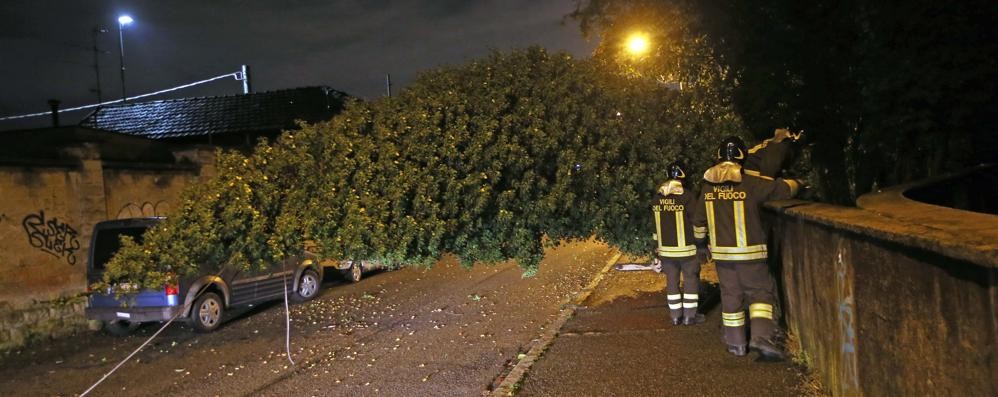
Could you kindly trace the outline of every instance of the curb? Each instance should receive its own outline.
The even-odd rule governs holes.
[[[566,322],[574,315],[579,305],[587,299],[602,280],[606,274],[621,257],[621,253],[617,252],[597,274],[590,283],[570,300],[565,302],[560,310],[558,317],[544,327],[545,331],[524,356],[520,359],[495,390],[483,394],[490,397],[513,396],[520,383],[532,365],[553,342]]]

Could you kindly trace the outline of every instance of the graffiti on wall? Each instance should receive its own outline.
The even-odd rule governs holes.
[[[841,352],[843,356],[842,379],[842,387],[846,390],[858,390],[858,373],[856,343],[855,316],[852,280],[854,276],[852,270],[843,257],[844,248],[839,240],[838,254],[835,263],[836,284],[838,292],[838,315],[843,337]]]
[[[46,220],[44,210],[39,210],[37,214],[31,214],[22,219],[22,225],[26,233],[30,245],[44,252],[60,258],[65,258],[68,264],[75,265],[77,260],[75,254],[80,247],[80,243],[77,238],[79,234],[77,230],[65,223],[60,222],[56,217]]]
[[[116,219],[120,219],[144,217],[152,217],[165,216],[169,209],[169,204],[165,201],[160,201],[154,204],[150,202],[145,202],[140,204],[134,203],[128,203],[121,208],[116,216]]]

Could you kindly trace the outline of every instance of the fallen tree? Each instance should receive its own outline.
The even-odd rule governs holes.
[[[505,54],[495,54],[467,65],[426,72],[398,96],[370,102],[351,101],[342,113],[327,122],[301,125],[299,130],[287,131],[273,142],[261,142],[248,156],[234,152],[218,153],[218,175],[187,190],[174,215],[146,234],[143,245],[127,242],[106,268],[105,283],[126,279],[151,287],[161,286],[172,274],[187,274],[205,265],[255,267],[296,254],[306,241],[314,241],[321,257],[374,259],[393,264],[431,264],[444,252],[456,253],[466,265],[516,259],[527,275],[536,271],[545,245],[593,236],[632,253],[646,249],[648,230],[645,204],[664,177],[664,166],[677,158],[702,171],[711,160],[711,149],[724,135],[743,134],[741,123],[719,96],[694,87],[677,92],[652,80],[608,72],[606,64],[533,48]]]

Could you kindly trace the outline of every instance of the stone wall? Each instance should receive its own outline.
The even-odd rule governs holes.
[[[92,229],[98,221],[126,217],[167,215],[177,203],[183,189],[213,168],[211,155],[196,151],[176,155],[175,162],[109,161],[101,158],[101,151],[91,143],[64,149],[62,158],[43,160],[4,159],[0,164],[0,327],[0,350],[10,349],[31,340],[62,336],[86,327],[83,315],[84,301],[80,296],[86,289],[85,272]],[[189,162],[193,158],[201,163]]]
[[[771,259],[779,274],[786,322],[790,332],[799,338],[803,356],[816,371],[833,396],[945,395],[998,395],[998,271],[998,217],[918,203],[902,197],[904,187],[860,200],[861,209],[803,202],[770,203],[769,212],[773,226]]]
[[[9,302],[23,296],[45,296],[62,294],[68,286],[84,282],[83,273],[71,271],[81,267],[85,259],[80,251],[84,244],[82,238],[80,200],[67,200],[67,197],[80,197],[81,171],[74,167],[29,168],[25,167],[1,167],[0,172],[0,189],[3,193],[3,205],[0,209],[0,290],[0,302]]]
[[[85,298],[77,296],[69,298],[50,301],[41,301],[18,305],[16,308],[6,302],[0,302],[0,347],[0,351],[16,348],[35,341],[41,341],[68,336],[86,329],[88,324],[83,314],[86,305]]]
[[[175,169],[148,169],[122,168],[104,168],[104,196],[106,204],[106,214],[109,219],[118,219],[139,217],[166,216],[170,211],[171,205],[176,203],[182,191],[190,182],[192,178],[191,170]]]

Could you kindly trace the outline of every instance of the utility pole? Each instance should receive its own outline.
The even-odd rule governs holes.
[[[392,86],[390,73],[386,73],[386,81],[387,97],[391,97],[391,86]]]
[[[59,114],[59,107],[60,101],[55,99],[48,99],[48,103],[50,107],[51,115],[52,119],[53,127],[60,127]]]
[[[248,94],[252,92],[249,70],[249,66],[245,64],[241,66],[241,70],[240,75],[243,87],[243,94]]]
[[[107,33],[108,30],[97,25],[92,31],[93,35],[94,70],[95,70],[97,103],[102,105],[102,88],[101,84],[99,63],[100,53],[98,45],[98,37],[100,33]]]

